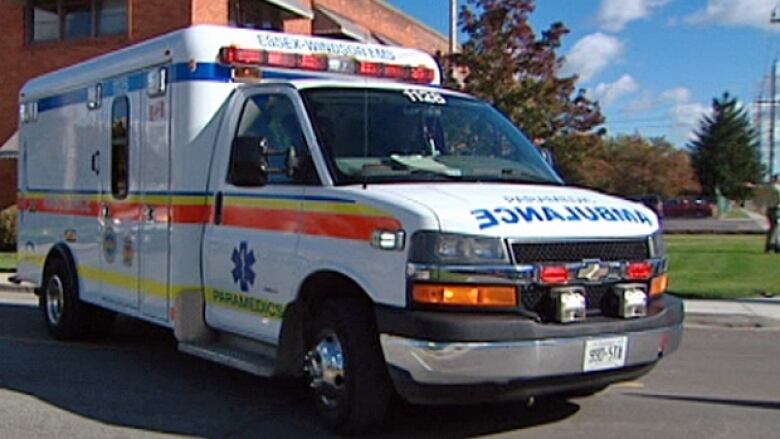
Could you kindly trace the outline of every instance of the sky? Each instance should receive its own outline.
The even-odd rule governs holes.
[[[578,87],[586,89],[589,96],[599,102],[607,119],[607,129],[610,134],[637,133],[647,136],[661,136],[681,147],[689,142],[702,117],[709,111],[713,99],[727,91],[748,106],[761,96],[768,98],[768,77],[772,63],[780,48],[780,24],[770,24],[771,12],[780,4],[780,0],[536,0],[536,10],[529,18],[538,35],[552,23],[561,21],[571,30],[558,53],[566,58],[561,74],[578,74]],[[392,4],[446,35],[449,29],[448,16],[449,0],[387,0]]]

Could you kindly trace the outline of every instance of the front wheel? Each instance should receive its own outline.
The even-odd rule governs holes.
[[[329,427],[342,433],[359,434],[374,431],[382,425],[393,395],[392,387],[381,350],[371,308],[368,304],[356,299],[336,298],[325,301],[317,313],[309,333],[304,367],[315,405]]]

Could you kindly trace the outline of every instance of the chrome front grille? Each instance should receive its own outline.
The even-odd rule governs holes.
[[[649,243],[646,239],[620,240],[602,241],[594,240],[582,241],[529,243],[525,242],[517,242],[510,244],[515,259],[515,263],[521,265],[529,265],[543,263],[566,263],[581,262],[585,260],[618,261],[630,261],[643,260],[650,257]]]

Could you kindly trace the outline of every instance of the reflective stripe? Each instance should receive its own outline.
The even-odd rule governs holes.
[[[401,230],[402,224],[386,211],[347,199],[329,197],[264,194],[225,194],[221,225],[242,228],[290,233],[297,233],[343,239],[370,240],[375,229]],[[154,208],[154,220],[158,222],[169,222],[175,224],[206,224],[213,220],[213,198],[205,193],[181,193],[140,195],[136,193],[129,195],[126,200],[115,200],[109,195],[102,195],[79,192],[37,191],[20,193],[18,203],[20,211],[91,217],[100,216],[101,203],[108,203],[112,218],[131,221],[143,219],[143,207],[148,206]]]

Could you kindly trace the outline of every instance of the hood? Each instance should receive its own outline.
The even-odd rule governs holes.
[[[641,204],[583,189],[561,186],[518,185],[512,184],[448,183],[424,185],[418,184],[388,185],[376,186],[372,188],[424,205],[433,211],[438,218],[442,232],[486,235],[502,237],[537,239],[564,238],[615,238],[645,236],[657,231],[659,227],[656,215]]]

